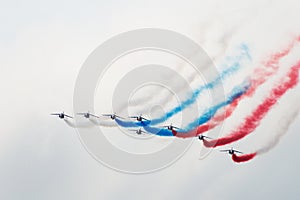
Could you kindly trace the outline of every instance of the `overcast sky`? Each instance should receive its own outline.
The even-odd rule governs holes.
[[[61,120],[48,115],[55,111],[64,111],[73,114],[73,94],[75,82],[79,71],[86,58],[98,45],[117,34],[134,29],[148,27],[169,29],[184,34],[200,44],[211,57],[221,54],[224,46],[231,48],[245,41],[252,51],[254,65],[269,52],[283,46],[294,36],[300,33],[299,14],[300,4],[297,0],[281,1],[270,0],[242,1],[235,0],[161,1],[89,1],[18,1],[12,1],[0,1],[0,22],[1,26],[0,37],[0,88],[2,92],[1,104],[0,159],[0,198],[12,200],[23,199],[92,199],[216,199],[296,199],[300,194],[298,187],[300,160],[299,162],[300,118],[296,119],[278,145],[268,153],[258,157],[250,162],[242,164],[233,163],[228,155],[220,154],[216,149],[204,160],[198,160],[202,144],[196,139],[190,149],[175,163],[160,171],[148,174],[134,175],[118,172],[104,166],[95,160],[84,148],[76,131]],[[235,147],[247,152],[262,144],[259,140],[266,141],[272,137],[271,127],[291,108],[290,99],[299,97],[299,87],[286,95],[268,116],[254,135],[237,144]],[[299,53],[299,48],[281,65],[283,70],[296,60]],[[225,132],[230,129],[230,123],[224,127]],[[266,90],[260,90],[261,96]],[[239,112],[235,117],[239,119]],[[225,37],[227,44],[223,43]]]

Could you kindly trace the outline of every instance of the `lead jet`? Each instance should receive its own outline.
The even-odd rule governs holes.
[[[68,115],[63,112],[61,113],[51,113],[51,115],[55,115],[62,119],[66,118],[64,117],[73,118],[72,116]]]

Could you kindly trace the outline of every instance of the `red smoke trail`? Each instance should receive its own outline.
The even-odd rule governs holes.
[[[240,155],[232,154],[232,159],[233,161],[238,163],[243,162],[249,161],[249,160],[253,159],[256,155],[256,153],[250,153],[252,154],[248,154]]]
[[[300,61],[292,67],[291,67],[286,77],[280,81],[278,85],[273,88],[267,98],[259,105],[257,107],[245,120],[237,129],[227,136],[214,140],[206,141],[208,140],[203,140],[204,145],[207,147],[215,147],[225,145],[236,141],[243,138],[249,134],[254,131],[261,121],[278,100],[281,97],[290,89],[297,85],[299,77]]]
[[[204,124],[199,126],[195,129],[191,131],[187,132],[178,132],[174,130],[172,131],[174,136],[181,138],[187,138],[194,137],[210,130],[214,128],[220,124],[224,120],[231,116],[231,115],[238,105],[240,101],[246,97],[252,97],[257,88],[267,81],[268,78],[276,73],[279,67],[279,61],[284,57],[288,55],[295,45],[296,43],[300,41],[300,35],[288,45],[285,49],[274,54],[270,56],[268,60],[263,62],[263,67],[257,68],[252,75],[250,80],[251,86],[247,92],[238,98],[234,100],[231,104],[225,107],[223,111],[215,116],[208,122]]]

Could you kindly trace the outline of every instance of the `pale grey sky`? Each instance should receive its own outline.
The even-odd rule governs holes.
[[[179,1],[93,1],[34,1],[0,1],[0,54],[0,88],[3,94],[1,99],[0,164],[0,198],[12,200],[23,199],[110,199],[243,199],[296,199],[300,194],[298,187],[300,161],[298,160],[300,119],[296,119],[288,132],[274,149],[248,163],[236,164],[231,161],[229,156],[221,154],[216,150],[204,160],[198,160],[201,143],[197,140],[179,161],[164,170],[149,174],[139,175],[130,175],[114,171],[100,164],[89,155],[80,142],[76,131],[54,117],[49,116],[50,112],[63,110],[72,114],[73,91],[76,78],[81,66],[89,54],[104,41],[117,34],[134,29],[149,27],[170,29],[186,35],[204,46],[209,55],[217,54],[220,48],[219,40],[226,31],[233,34],[229,44],[233,46],[243,41],[247,42],[253,50],[254,61],[260,60],[266,53],[285,43],[294,35],[300,33],[299,16],[299,1],[241,1],[235,0],[223,1],[219,0]],[[261,144],[259,135],[266,135],[272,137],[272,132],[268,132],[270,126],[285,112],[291,96],[287,95],[280,102],[278,111],[275,109],[253,136],[246,139],[234,146],[248,152]],[[297,58],[299,48],[286,63]],[[291,93],[299,92],[299,88]],[[225,125],[224,130],[230,129]]]

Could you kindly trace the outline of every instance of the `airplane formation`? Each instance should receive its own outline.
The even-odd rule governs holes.
[[[130,119],[134,119],[137,121],[141,122],[146,121],[150,121],[150,120],[142,116],[142,114],[135,116],[131,116],[127,117]],[[244,153],[234,149],[232,147],[229,149],[220,150],[220,152],[226,152],[230,155],[237,154],[237,153],[242,154]],[[97,118],[99,118],[99,116],[98,116],[87,111],[88,112],[77,113],[77,115],[80,115],[88,119],[92,117]],[[51,115],[53,115],[57,116],[61,119],[70,118],[72,119],[73,117],[63,112],[59,113],[51,113]],[[112,114],[103,114],[101,115],[105,117],[109,117],[113,120],[117,119],[115,118],[125,119],[125,118],[118,115],[115,113]],[[139,135],[144,134],[142,133],[147,134],[147,131],[143,130],[140,128],[138,129],[127,129],[130,131],[134,132]],[[179,129],[181,128],[172,125],[172,122],[170,125],[160,126],[161,128],[165,128],[169,130]],[[200,140],[205,140],[205,138],[209,139],[213,139],[213,138],[203,135],[199,135],[198,138]]]

